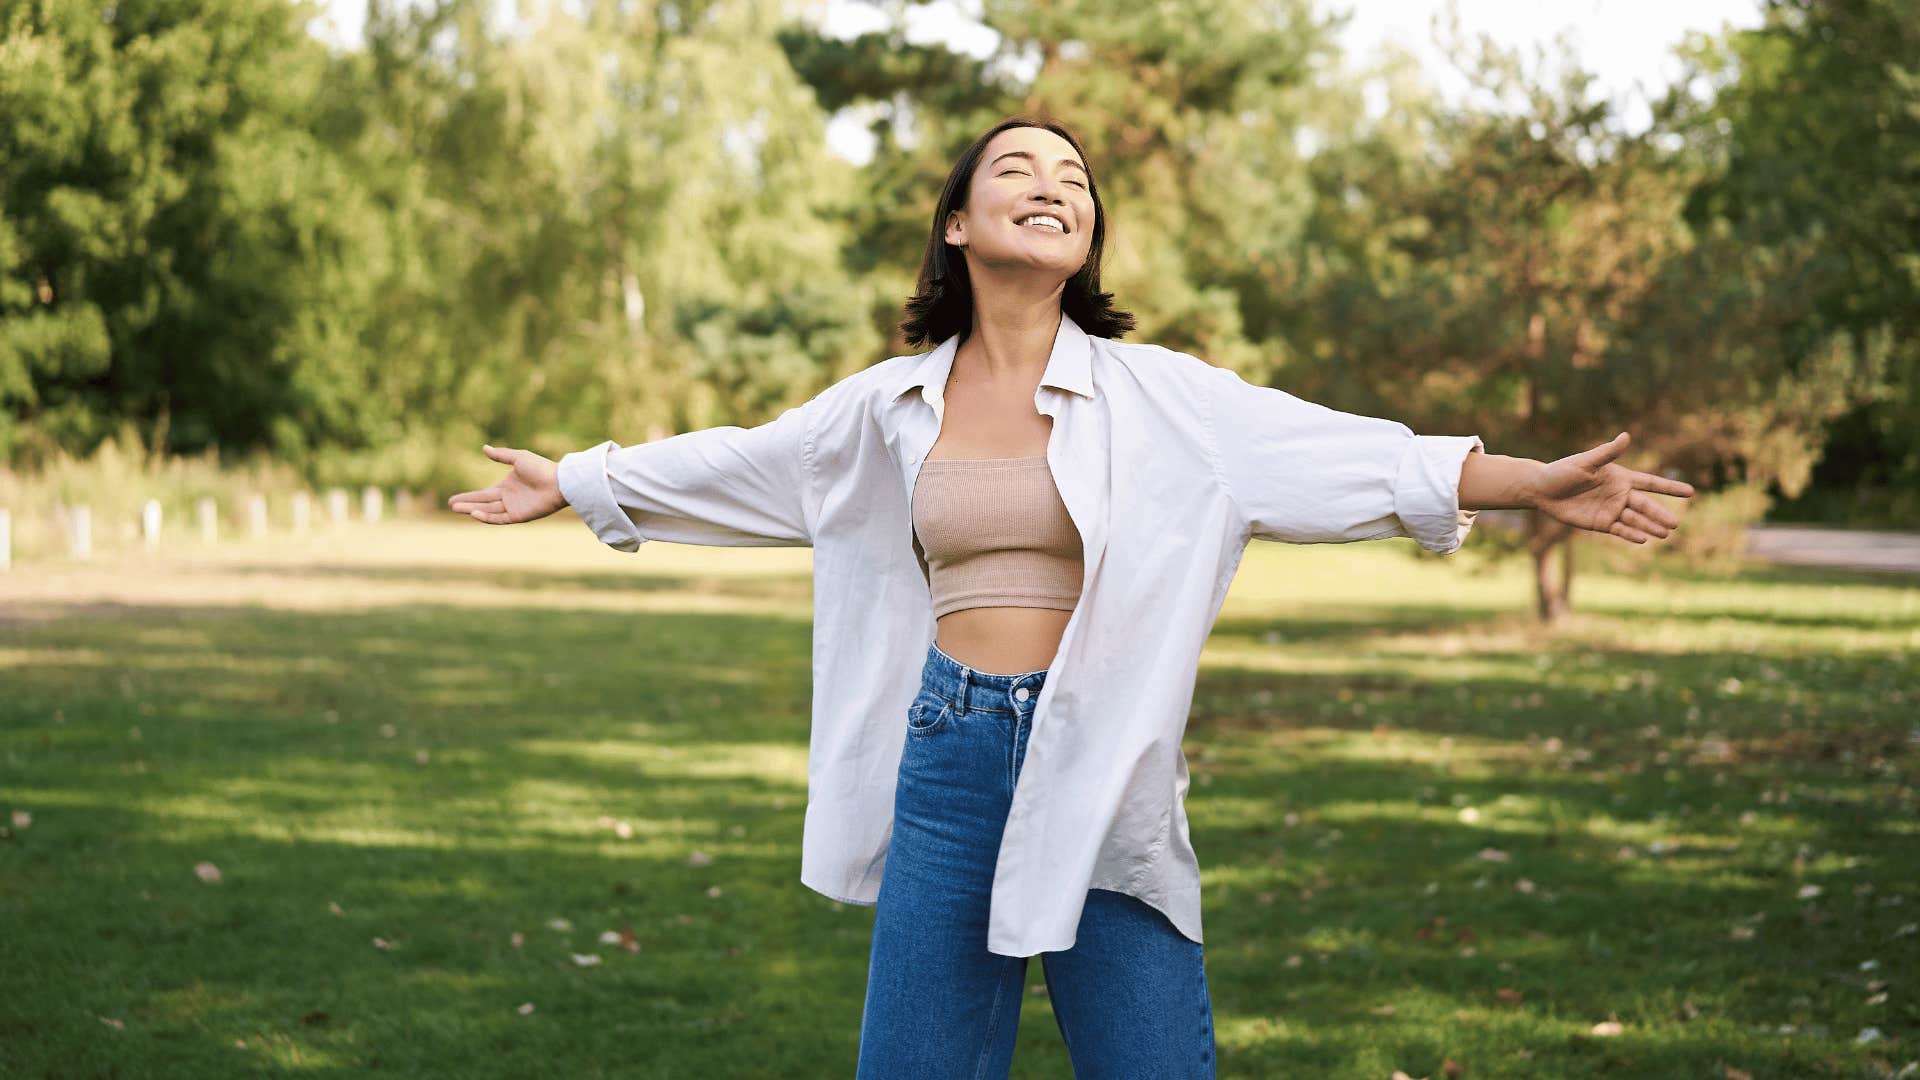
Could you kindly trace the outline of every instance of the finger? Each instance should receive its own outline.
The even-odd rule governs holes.
[[[1606,530],[1611,534],[1638,544],[1645,544],[1649,538],[1645,534],[1621,521],[1617,521]]]
[[[1677,528],[1679,521],[1678,515],[1646,493],[1637,490],[1630,493],[1628,506],[1645,515],[1650,519],[1669,528]]]
[[[480,497],[461,499],[450,507],[457,512],[468,512],[475,509],[504,509],[504,500],[498,496],[481,495]]]
[[[1622,513],[1620,522],[1655,538],[1665,539],[1672,531],[1667,527],[1651,520],[1648,516],[1628,506]]]
[[[1635,488],[1680,497],[1692,497],[1696,492],[1690,484],[1643,472],[1634,472],[1631,482]]]
[[[1628,433],[1622,432],[1612,440],[1569,456],[1569,460],[1574,464],[1583,468],[1596,469],[1614,460],[1626,449],[1629,441]]]
[[[495,461],[506,464],[513,464],[518,456],[519,451],[507,448],[484,445],[483,450],[488,457]]]
[[[449,497],[448,504],[452,506],[457,503],[489,500],[499,497],[495,488],[491,488],[458,493]]]

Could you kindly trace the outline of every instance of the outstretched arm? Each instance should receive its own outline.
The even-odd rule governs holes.
[[[627,447],[608,441],[553,462],[528,450],[487,447],[488,456],[514,469],[493,487],[452,496],[449,508],[491,524],[509,524],[535,520],[570,504],[603,543],[630,553],[649,540],[716,546],[810,546],[816,509],[811,485],[812,417],[817,398],[756,427],[723,426],[693,431]]]
[[[1300,543],[1337,543],[1410,536],[1422,547],[1441,555],[1459,549],[1478,514],[1459,499],[1463,460],[1484,457],[1482,440],[1472,435],[1420,435],[1398,421],[1337,411],[1278,389],[1249,383],[1228,368],[1202,371],[1200,382],[1223,482],[1252,539]]]
[[[1630,446],[1630,436],[1624,431],[1611,441],[1549,463],[1500,455],[1470,454],[1463,463],[1458,498],[1462,509],[1520,507],[1536,509],[1570,526],[1614,535],[1636,544],[1668,537],[1680,521],[1672,511],[1652,497],[1652,492],[1689,499],[1695,492],[1690,484],[1623,467],[1614,460]]]

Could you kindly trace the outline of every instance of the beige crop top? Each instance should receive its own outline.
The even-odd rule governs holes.
[[[966,608],[986,606],[1036,607],[1072,610],[1078,602],[1083,582],[1082,540],[1059,494],[1044,454],[1022,457],[979,459],[928,459],[921,464],[911,506],[914,534],[929,581],[935,617]]]

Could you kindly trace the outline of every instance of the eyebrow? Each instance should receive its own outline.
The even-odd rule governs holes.
[[[1000,160],[1010,156],[1026,158],[1030,161],[1034,159],[1034,155],[1028,151],[1018,150],[1003,153],[999,155],[990,163],[990,167],[997,165]],[[1062,158],[1058,163],[1074,167],[1090,177],[1090,174],[1083,165],[1071,158]]]

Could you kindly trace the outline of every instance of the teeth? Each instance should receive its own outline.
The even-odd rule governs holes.
[[[1058,219],[1048,215],[1036,215],[1021,220],[1020,225],[1034,227],[1045,227],[1050,226],[1056,231],[1064,233],[1066,231],[1062,222]]]

